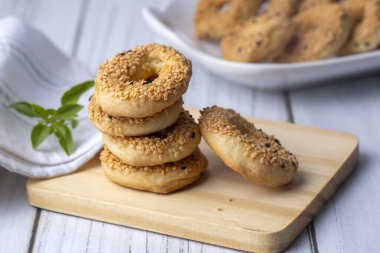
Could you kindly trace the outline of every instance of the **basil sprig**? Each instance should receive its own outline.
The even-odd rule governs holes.
[[[83,93],[84,93],[94,86],[94,81],[90,80],[74,86],[64,93],[61,99],[61,106],[56,109],[46,109],[38,105],[23,101],[17,102],[10,105],[9,107],[21,114],[28,117],[41,119],[33,128],[31,132],[31,141],[33,149],[37,149],[42,142],[49,136],[53,134],[57,137],[60,145],[67,155],[71,154],[74,148],[74,143],[71,129],[77,128],[78,123],[77,119],[78,113],[85,107],[78,104],[78,101]]]

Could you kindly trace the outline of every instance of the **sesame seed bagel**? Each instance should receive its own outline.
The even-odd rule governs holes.
[[[139,167],[128,165],[124,163],[110,152],[106,146],[100,155],[101,165],[107,177],[112,181],[123,186],[135,189],[149,191],[157,193],[168,193],[179,189],[190,184],[198,179],[202,172],[206,170],[208,164],[207,160],[202,153],[198,149],[189,156],[179,161],[165,164],[147,167]]]
[[[216,40],[220,39],[225,35],[239,23],[247,19],[255,14],[264,0],[200,0],[197,6],[194,19],[195,19],[195,24],[197,36],[202,39],[209,39]]]
[[[376,49],[380,44],[380,0],[355,0],[350,0],[351,6],[348,5],[349,11],[353,12],[354,19],[359,12],[361,17],[358,23],[354,27],[351,36],[348,41],[341,50],[340,54],[345,55],[355,54],[360,53],[371,51]]]
[[[284,148],[278,140],[262,131],[256,129],[253,123],[249,122],[234,111],[230,109],[225,109],[214,106],[206,108],[201,111],[200,123],[202,136],[206,141],[214,152],[224,161],[226,165],[252,182],[267,186],[274,187],[283,185],[291,181],[295,176],[298,166],[298,162],[295,156]]]
[[[107,135],[103,135],[103,139],[105,144],[113,154],[126,164],[137,166],[152,166],[177,161],[190,155],[197,147],[200,142],[201,138],[199,126],[195,122],[191,115],[187,111],[183,111],[180,116],[177,122],[168,128],[150,135],[137,137],[126,137],[128,136],[119,137]]]
[[[233,61],[248,62],[256,62],[267,61],[279,55],[293,36],[293,25],[290,19],[285,18],[282,16],[272,16],[268,14],[268,15],[258,17],[245,22],[240,25],[235,27],[231,32],[222,39],[220,46],[223,57],[225,59]]]
[[[319,5],[323,4],[337,2],[334,0],[300,0],[298,6],[298,12],[301,12],[306,11],[310,9],[314,8]],[[358,0],[354,0],[352,1],[356,1]],[[344,1],[345,2],[348,0]]]
[[[110,60],[100,65],[97,74],[95,82],[96,84],[95,91],[97,100],[103,111],[109,115],[120,117],[140,118],[150,116],[165,109],[173,104],[184,94],[187,89],[192,72],[191,62],[176,50],[167,46],[156,44],[149,44],[147,45],[139,46],[129,51],[118,53]]]
[[[96,96],[92,96],[88,108],[89,119],[99,131],[108,135],[117,136],[137,136],[150,134],[164,129],[175,123],[179,116],[183,108],[183,100],[181,99],[177,100],[174,104],[167,108],[162,111],[150,116],[143,118],[138,118],[116,117],[108,115],[104,113],[99,105],[96,100]]]
[[[278,57],[273,60],[279,62],[296,62],[320,60],[334,56],[347,40],[353,25],[352,21],[347,14],[344,7],[340,4],[321,4],[300,13],[293,18],[294,32],[290,42]]]

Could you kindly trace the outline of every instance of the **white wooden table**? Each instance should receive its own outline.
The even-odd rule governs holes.
[[[288,249],[289,252],[380,252],[380,126],[380,79],[378,74],[349,80],[325,82],[323,86],[298,91],[271,93],[264,93],[223,80],[210,74],[194,63],[194,72],[190,87],[185,97],[185,103],[190,106],[201,107],[215,104],[233,108],[243,114],[283,121],[288,121],[350,132],[358,136],[360,140],[360,161],[356,169],[315,219],[300,235]],[[24,177],[0,169],[0,252],[182,252],[234,252],[233,250],[163,235],[37,209],[28,205],[26,197]],[[143,5],[165,5],[168,1],[84,0],[0,0],[0,16],[17,15],[42,31],[67,54],[84,62],[94,74],[99,63],[112,56],[115,52],[148,42],[167,43],[156,36],[142,20],[140,12]]]

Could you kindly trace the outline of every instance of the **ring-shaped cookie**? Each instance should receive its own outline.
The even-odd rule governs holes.
[[[264,14],[263,12],[262,16],[268,16],[269,18],[280,17],[289,18],[291,17],[296,13],[297,9],[298,1],[300,0],[270,0],[266,9],[264,9]]]
[[[141,118],[153,115],[172,105],[184,94],[187,89],[192,72],[191,62],[176,50],[167,46],[156,44],[150,44],[139,46],[131,50],[119,53],[110,60],[100,65],[97,74],[95,82],[96,83],[95,92],[97,100],[103,111],[109,115],[121,117]]]
[[[280,62],[296,62],[320,60],[334,56],[342,46],[346,42],[352,27],[352,22],[343,6],[339,4],[321,4],[298,14],[298,15],[293,18],[294,31],[294,35],[281,55],[275,58],[273,61]]]
[[[105,144],[114,155],[127,164],[135,166],[152,166],[177,161],[186,157],[196,150],[201,139],[200,130],[198,125],[187,111],[183,111],[175,124],[159,132],[145,136],[135,137],[120,137],[105,135],[102,136]]]
[[[355,0],[357,1],[351,0],[352,4],[348,6],[353,13],[354,17],[358,15],[355,13],[361,13],[362,15],[361,20],[354,26],[353,31],[348,41],[341,50],[340,53],[342,55],[347,55],[361,53],[371,51],[377,48],[380,44],[380,0]]]
[[[297,0],[299,1],[297,9],[298,12],[301,12],[306,11],[310,9],[314,8],[319,5],[324,4],[332,3],[338,1],[336,0]],[[356,1],[358,0],[353,0]]]
[[[98,130],[105,134],[115,136],[138,136],[150,134],[164,129],[170,126],[175,123],[179,116],[183,108],[183,103],[182,99],[180,99],[170,106],[162,111],[150,116],[143,118],[136,118],[116,117],[108,115],[102,111],[101,107],[97,103],[96,96],[92,96],[92,97],[88,106],[88,111],[89,119]]]
[[[197,6],[195,16],[195,24],[197,36],[202,39],[207,39],[216,40],[220,39],[238,24],[243,21],[255,15],[263,0],[200,0]]]
[[[255,128],[254,124],[248,121],[232,110],[214,106],[212,107],[203,109],[201,112],[200,123],[202,136],[206,141],[214,152],[223,160],[226,165],[250,181],[266,186],[275,187],[289,183],[295,176],[298,166],[298,162],[295,156],[284,148],[278,140],[259,129]]]
[[[293,26],[291,20],[280,16],[274,16],[271,18],[265,15],[250,20],[239,25],[223,38],[220,45],[222,55],[224,59],[242,62],[258,62],[267,61],[274,58],[279,55],[293,36]]]
[[[147,166],[139,167],[128,165],[124,163],[114,155],[105,147],[100,156],[101,165],[107,177],[112,181],[123,186],[135,189],[149,191],[157,193],[168,193],[177,190],[190,184],[198,179],[202,172],[206,170],[208,164],[207,160],[199,150],[194,151],[191,155],[179,161],[165,164],[148,167]]]

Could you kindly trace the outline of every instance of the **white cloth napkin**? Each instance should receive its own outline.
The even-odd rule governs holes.
[[[55,136],[50,136],[36,151],[32,149],[30,138],[31,129],[36,122],[9,109],[10,104],[21,100],[39,104],[45,107],[56,108],[60,105],[60,98],[65,91],[74,85],[93,78],[85,68],[76,61],[67,57],[41,33],[13,16],[0,20],[0,165],[13,172],[32,177],[52,177],[73,172],[97,153],[102,146],[101,136],[90,123],[87,117],[87,110],[83,109],[79,116],[79,126],[72,132],[75,144],[75,151],[68,157],[61,148]],[[91,90],[83,95],[79,103],[87,106]]]

